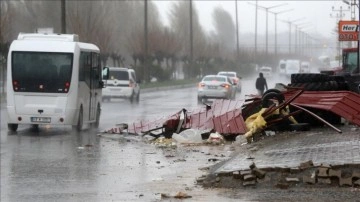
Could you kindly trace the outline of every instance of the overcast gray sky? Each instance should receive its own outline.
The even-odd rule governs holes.
[[[343,20],[351,20],[351,12],[347,5],[340,0],[304,1],[266,1],[258,1],[258,33],[265,32],[266,28],[266,14],[265,9],[259,7],[274,7],[267,10],[274,12],[288,11],[277,15],[278,17],[278,32],[284,32],[289,30],[289,25],[280,20],[292,21],[299,20],[293,23],[296,24],[305,31],[311,33],[317,32],[329,37],[337,37],[333,32],[341,12],[343,15]],[[207,31],[213,30],[212,19],[212,11],[216,6],[220,6],[230,13],[232,15],[235,23],[235,0],[213,0],[209,1],[203,0],[193,0],[193,6],[198,10],[200,23]],[[251,32],[255,32],[255,0],[249,1],[238,0],[238,11],[239,29],[241,33]],[[176,0],[167,1],[165,0],[153,0],[158,7],[160,13],[163,17],[165,24],[168,24],[167,15],[171,6]],[[268,30],[269,34],[275,32],[275,19],[274,14],[268,12]],[[356,6],[356,19],[358,19],[358,10]]]

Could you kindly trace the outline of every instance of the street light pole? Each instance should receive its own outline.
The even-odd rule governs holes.
[[[256,7],[259,7],[265,10],[266,12],[266,56],[268,53],[268,15],[269,9],[271,9],[285,5],[287,5],[287,3],[283,3],[285,4],[281,4],[273,6],[268,7],[260,6],[256,4]],[[251,4],[250,2],[249,4]]]
[[[286,10],[278,12],[273,12],[269,11],[269,12],[274,14],[275,18],[275,55],[277,55],[277,15],[280,14],[294,10],[295,9],[288,9],[290,10]]]
[[[190,18],[190,64],[189,71],[191,70],[193,62],[193,24],[192,13],[193,15],[192,10],[192,0],[189,1],[190,5],[189,4],[190,8],[189,14]]]
[[[142,76],[145,81],[148,81],[148,69],[149,67],[147,63],[148,63],[148,0],[144,0],[144,50],[144,63],[142,69],[144,70],[142,71],[143,75]]]
[[[300,38],[301,38],[300,34],[300,30],[301,26],[306,26],[310,24],[311,23],[302,23],[298,24],[294,24],[295,28],[295,44],[294,51],[295,53],[299,53],[300,51]]]
[[[289,27],[289,54],[291,54],[291,27],[292,23],[305,19],[305,16],[304,18],[300,18],[292,21],[287,20],[289,21],[281,20],[280,21],[287,23],[288,23]]]
[[[61,32],[62,34],[66,34],[66,4],[65,0],[61,0]]]
[[[236,39],[237,43],[236,47],[237,49],[237,53],[236,64],[237,64],[239,57],[239,37],[238,22],[238,11],[237,0],[235,0],[235,4],[236,20]]]

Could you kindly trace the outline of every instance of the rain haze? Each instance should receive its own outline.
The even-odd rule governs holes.
[[[0,142],[0,201],[20,202],[37,201],[182,201],[236,202],[241,201],[359,201],[360,163],[360,82],[357,42],[358,34],[359,0],[352,0],[350,9],[346,0],[328,1],[178,0],[0,0]],[[342,19],[356,22],[344,22],[343,30],[337,30],[337,24]]]
[[[258,6],[258,10],[257,14],[258,20],[258,32],[263,34],[266,30],[266,10],[268,10],[268,32],[274,34],[275,14],[277,15],[278,21],[278,32],[286,32],[289,28],[288,23],[283,21],[290,21],[308,31],[319,33],[327,37],[330,37],[334,35],[334,29],[340,17],[340,11],[343,19],[351,20],[351,11],[345,3],[339,0],[325,1],[327,0],[317,1],[311,1],[307,0],[303,1],[248,1],[237,0],[238,12],[238,20],[240,33],[254,33],[255,28],[256,2]],[[226,0],[224,1],[216,1],[194,0],[193,4],[199,15],[199,21],[206,31],[214,31],[213,18],[213,10],[218,7],[223,9],[230,14],[234,23],[236,18],[235,1]],[[169,25],[168,16],[171,11],[171,7],[179,1],[174,0],[170,1],[160,0],[155,0],[154,2],[158,8],[165,25]],[[355,12],[358,12],[356,8]]]

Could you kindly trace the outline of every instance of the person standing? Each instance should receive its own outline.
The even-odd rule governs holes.
[[[261,97],[263,94],[265,89],[268,90],[267,82],[263,75],[263,73],[259,73],[259,76],[256,81],[256,88],[258,91],[258,93]]]

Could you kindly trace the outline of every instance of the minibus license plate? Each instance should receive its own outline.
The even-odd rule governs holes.
[[[49,117],[31,117],[31,122],[47,123],[50,123],[51,122],[51,118]]]

